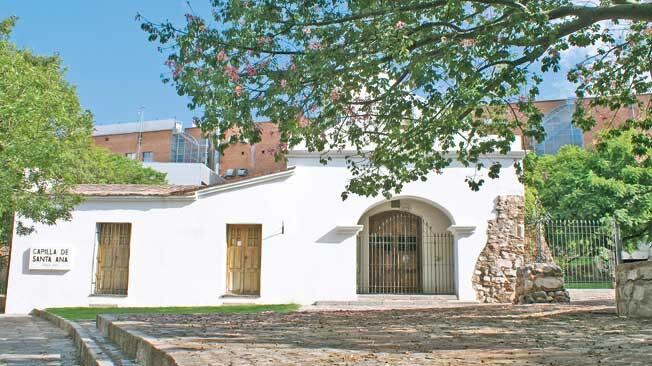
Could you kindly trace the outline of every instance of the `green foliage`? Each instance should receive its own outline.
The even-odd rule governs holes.
[[[631,139],[635,132],[629,132],[616,137],[611,137],[607,134],[595,150],[587,150],[573,146],[565,146],[555,155],[536,156],[532,153],[526,158],[524,179],[528,191],[534,193],[525,199],[538,200],[545,214],[554,219],[590,219],[599,220],[607,218],[615,219],[621,226],[622,238],[627,248],[633,248],[638,243],[652,240],[652,164],[649,159],[642,159],[637,155],[636,146]]]
[[[196,14],[186,14],[186,23],[179,26],[167,22],[158,24],[143,19],[141,27],[168,57],[169,74],[162,75],[163,81],[172,83],[180,95],[190,96],[189,108],[199,111],[195,122],[205,131],[221,131],[224,145],[240,141],[255,142],[260,138],[254,119],[263,117],[278,124],[282,141],[278,154],[302,142],[312,151],[353,150],[347,162],[353,176],[343,197],[350,192],[363,195],[399,193],[405,183],[421,180],[451,164],[452,159],[440,150],[451,151],[462,164],[483,170],[467,183],[477,190],[486,178],[498,178],[498,166],[484,167],[479,160],[484,153],[508,151],[517,131],[527,137],[542,139],[541,114],[532,104],[545,71],[559,71],[562,52],[573,46],[599,49],[597,56],[586,61],[569,75],[579,83],[578,96],[598,95],[594,105],[624,106],[636,102],[631,95],[650,91],[649,62],[652,38],[652,4],[633,1],[577,5],[569,0],[529,1],[443,1],[409,0],[398,2],[374,1],[212,0],[213,13],[205,19]],[[626,20],[627,36],[618,36],[618,27],[605,27],[600,21]],[[581,127],[588,128],[596,122],[580,112],[576,116]],[[239,133],[224,141],[224,132],[238,126]],[[644,132],[639,132],[638,141],[649,143]],[[639,131],[640,121],[626,127]]]
[[[84,154],[80,156],[79,167],[77,174],[77,183],[110,184],[119,184],[123,183],[136,184],[166,184],[166,174],[147,167],[144,167],[141,162],[124,157],[113,153],[101,147],[91,146]]]
[[[181,315],[190,314],[234,313],[280,312],[281,313],[296,311],[300,308],[295,304],[258,305],[231,305],[215,306],[193,307],[125,307],[87,307],[65,308],[50,308],[45,310],[51,313],[73,321],[78,320],[94,320],[97,315],[106,314],[177,314]]]
[[[72,208],[80,202],[80,197],[70,194],[71,186],[78,183],[163,183],[165,176],[150,169],[144,169],[137,163],[93,147],[91,142],[92,114],[81,108],[75,89],[64,80],[60,59],[55,56],[50,57],[38,56],[27,50],[18,49],[7,39],[16,19],[8,18],[0,22],[0,105],[0,243],[7,243],[15,214],[18,218],[15,229],[20,233],[28,233],[33,229],[23,223],[24,219],[52,225],[59,219],[68,219]]]
[[[88,149],[92,123],[92,115],[81,108],[74,89],[62,77],[60,61],[57,57],[45,57],[34,55],[29,51],[17,49],[8,39],[8,32],[14,19],[2,23],[3,33],[0,37],[0,111],[0,213],[3,240],[8,235],[6,223],[12,221],[15,213],[22,217],[52,225],[59,218],[68,218],[70,209],[79,202],[79,198],[69,194],[69,189],[76,179],[78,157]],[[18,220],[16,230],[25,233],[31,230]]]

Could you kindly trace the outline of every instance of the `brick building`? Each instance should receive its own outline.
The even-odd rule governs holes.
[[[220,157],[219,168],[219,172],[220,176],[228,176],[229,170],[236,174],[238,169],[247,169],[248,173],[253,176],[265,174],[286,169],[287,163],[283,160],[277,161],[275,157],[275,153],[278,149],[280,144],[280,137],[276,124],[269,122],[259,122],[258,125],[261,131],[261,141],[255,145],[243,144],[236,144],[227,148]],[[227,133],[227,137],[231,134]]]
[[[179,143],[181,134],[190,140],[195,139],[198,146],[202,147],[204,151],[196,160],[206,159],[207,153],[210,149],[210,144],[203,138],[200,130],[195,127],[184,129],[182,123],[174,119],[100,125],[95,126],[93,134],[94,143],[115,153],[137,160],[145,162],[181,162],[176,154],[174,145]]]
[[[606,108],[594,108],[590,110],[597,123],[591,130],[585,132],[571,124],[572,116],[575,110],[575,99],[569,99],[549,100],[534,102],[538,109],[544,113],[543,124],[546,134],[545,140],[539,143],[523,140],[522,144],[529,150],[533,150],[539,154],[555,154],[562,145],[570,144],[589,148],[595,145],[597,136],[603,130],[620,126],[628,119],[635,119],[645,116],[645,111],[637,106],[632,106],[615,111],[611,111]],[[649,105],[652,94],[646,94],[638,96],[644,105]],[[585,100],[584,105],[588,108],[589,101]]]
[[[159,120],[105,125],[96,125],[93,134],[94,143],[115,153],[150,164],[156,169],[163,165],[155,163],[196,163],[203,164],[221,176],[227,176],[227,180],[243,176],[256,176],[283,170],[288,166],[284,160],[277,161],[274,156],[279,146],[280,138],[276,125],[270,122],[263,122],[257,123],[261,130],[261,141],[255,145],[241,144],[236,144],[227,148],[221,156],[215,152],[209,140],[202,137],[202,131],[197,127],[184,128],[182,122],[172,119]]]

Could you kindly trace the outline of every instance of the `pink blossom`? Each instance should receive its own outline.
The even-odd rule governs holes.
[[[271,38],[267,36],[262,36],[258,38],[258,43],[263,44],[267,44],[271,42]]]
[[[231,81],[236,82],[239,80],[240,76],[236,67],[231,65],[225,65],[224,67],[224,71],[227,76]]]
[[[298,116],[298,121],[299,125],[303,127],[309,124],[309,120],[302,114]]]
[[[245,68],[245,73],[249,76],[251,77],[256,76],[257,72],[255,68],[251,65],[247,65]]]
[[[289,67],[289,70],[294,71],[296,71],[296,65],[293,63],[291,63]]]
[[[166,60],[163,64],[170,68],[175,68],[176,66],[176,62],[174,60],[170,59]]]
[[[462,39],[461,42],[460,42],[463,47],[468,47],[472,46],[477,42],[473,39]]]
[[[313,113],[317,111],[317,105],[312,105],[309,110],[312,114]]]
[[[284,79],[283,78],[280,82],[280,86],[281,88],[285,88],[287,85],[287,81]]]
[[[311,42],[308,47],[309,49],[314,50],[318,50],[322,48],[322,46],[320,42]]]
[[[527,97],[525,95],[521,95],[520,94],[519,99],[521,102],[525,102],[527,101]]]
[[[302,30],[305,35],[307,35],[311,34],[311,29],[308,27],[304,27]]]
[[[395,24],[395,28],[398,29],[403,29],[405,25],[405,22],[404,22],[400,20]]]
[[[216,57],[218,61],[223,62],[229,59],[226,53],[222,50],[220,50],[217,55]]]
[[[188,23],[192,22],[196,19],[194,15],[187,13],[183,16],[185,16],[186,20]]]
[[[176,79],[180,76],[182,71],[183,71],[183,66],[181,66],[177,65],[172,73],[173,78]]]
[[[244,91],[244,89],[242,85],[236,85],[234,88],[234,93],[236,96],[240,96]]]

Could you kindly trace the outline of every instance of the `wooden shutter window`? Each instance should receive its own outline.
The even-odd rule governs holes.
[[[95,288],[95,294],[110,295],[127,295],[128,287],[131,227],[131,223],[98,223],[98,247]]]

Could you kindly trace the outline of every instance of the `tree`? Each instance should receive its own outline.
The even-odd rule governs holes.
[[[75,89],[64,80],[60,60],[57,56],[48,57],[35,55],[30,51],[19,49],[9,41],[9,33],[17,19],[9,18],[0,23],[0,107],[0,243],[6,243],[11,235],[15,213],[18,217],[16,229],[19,233],[28,233],[32,229],[23,222],[25,218],[40,223],[53,224],[59,219],[68,219],[72,208],[81,201],[79,197],[70,193],[71,186],[78,183],[164,183],[164,175],[142,167],[121,157],[112,156],[98,148],[93,148],[91,139],[92,123],[92,114],[81,108]]]
[[[524,177],[527,190],[531,193],[530,202],[537,200],[547,216],[556,219],[577,218],[599,220],[606,218],[615,219],[621,226],[622,238],[627,247],[634,248],[639,242],[650,242],[652,238],[652,161],[640,159],[632,142],[633,131],[617,137],[605,136],[595,150],[587,150],[574,146],[564,146],[557,154],[538,157],[530,153],[524,163],[525,169]]]
[[[186,23],[177,27],[170,22],[156,23],[137,16],[150,41],[160,43],[159,50],[168,54],[169,74],[162,75],[163,81],[173,83],[179,94],[190,96],[189,108],[199,111],[195,121],[204,131],[217,131],[222,139],[221,149],[233,142],[257,142],[260,136],[254,120],[266,118],[278,124],[282,141],[278,155],[302,141],[313,151],[326,152],[333,149],[352,149],[348,163],[353,176],[342,197],[350,192],[366,195],[398,193],[405,183],[422,180],[453,162],[442,150],[455,153],[459,162],[484,170],[480,177],[498,178],[499,164],[483,167],[479,157],[488,152],[507,152],[517,131],[529,138],[542,139],[541,114],[533,105],[544,71],[560,71],[561,52],[572,47],[600,46],[596,54],[570,71],[569,78],[578,83],[578,97],[599,96],[590,103],[617,109],[637,102],[633,95],[651,90],[650,69],[652,3],[631,1],[602,1],[597,5],[577,5],[569,0],[526,1],[518,0],[461,1],[411,0],[396,2],[378,1],[212,0],[213,13],[205,19],[196,14],[186,14]],[[575,118],[586,129],[596,122],[580,107]],[[628,121],[626,129],[649,129],[652,123],[649,117],[643,121]],[[650,134],[639,133],[635,138],[643,150],[652,143]],[[478,189],[485,179],[467,179],[472,189]],[[235,127],[241,132],[226,140],[223,133]]]
[[[120,155],[114,154],[102,147],[92,146],[80,157],[79,168],[77,174],[76,183],[109,184],[162,184],[166,183],[166,174],[147,167],[144,167],[140,161],[132,160]]]

